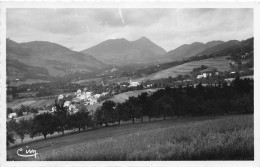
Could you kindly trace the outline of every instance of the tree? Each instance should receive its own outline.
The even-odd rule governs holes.
[[[119,125],[120,125],[120,121],[123,120],[125,121],[129,119],[128,114],[127,116],[127,111],[128,109],[126,105],[124,104],[126,103],[118,103],[115,109],[115,113],[116,119],[117,120]]]
[[[16,109],[15,112],[17,115],[17,117],[19,117],[23,116],[23,114],[22,110],[18,109]]]
[[[101,107],[102,116],[102,120],[103,119],[105,124],[106,124],[107,127],[108,125],[108,123],[114,123],[116,121],[115,112],[115,104],[116,106],[115,102],[108,100],[110,101],[105,101]]]
[[[6,141],[6,145],[9,146],[10,144],[15,142],[14,136],[13,133],[7,132],[6,137],[7,137]]]
[[[158,99],[155,103],[155,109],[158,114],[157,114],[158,116],[163,115],[163,119],[165,120],[167,115],[170,115],[173,108],[172,107],[172,106],[174,102],[172,98],[167,95],[164,95],[162,98]]]
[[[140,93],[142,94],[138,96],[138,98],[141,108],[140,115],[141,113],[141,122],[143,122],[143,117],[146,113],[147,115],[148,110],[147,112],[148,108],[147,103],[148,96],[148,93],[146,92],[142,92],[144,93]]]
[[[98,126],[102,126],[103,122],[102,116],[102,112],[100,107],[99,106],[96,110],[96,112],[94,114],[94,121],[97,127]]]
[[[35,108],[30,108],[30,113],[37,114],[38,112],[39,111]]]
[[[15,142],[14,135],[14,133],[13,135],[15,129],[16,129],[17,124],[15,120],[10,120],[12,121],[8,121],[6,125],[7,125],[7,133],[6,135],[7,139],[6,143],[8,147],[10,144]]]
[[[129,116],[132,120],[133,125],[134,123],[134,119],[139,117],[141,116],[140,112],[141,114],[141,107],[139,103],[137,98],[135,97],[129,97],[129,98],[126,103],[126,105],[127,105],[129,109],[128,112]]]
[[[21,105],[20,108],[21,112],[24,113],[26,112],[27,114],[27,116],[30,111],[30,107],[28,106]]]
[[[146,103],[143,108],[144,112],[148,117],[149,118],[149,122],[150,122],[152,115],[153,117],[152,106],[154,102],[151,97],[149,97],[146,102]]]
[[[15,131],[20,138],[22,143],[23,143],[24,138],[26,134],[29,134],[30,130],[30,122],[29,120],[21,119],[17,124],[16,128],[15,126]]]
[[[56,100],[58,99],[55,100],[56,111],[54,113],[54,118],[56,122],[58,127],[57,126],[57,131],[62,133],[64,136],[64,132],[66,128],[68,121],[68,111],[66,107],[64,107],[65,100],[63,99]]]
[[[57,127],[56,121],[53,116],[52,114],[48,113],[44,113],[42,114],[36,115],[33,120],[31,135],[32,136],[34,136],[38,134],[42,134],[43,135],[45,140],[46,140],[46,136],[49,134],[53,134],[55,131]]]
[[[91,117],[90,119],[89,112],[88,113],[87,109],[84,105],[80,107],[78,112],[74,114],[69,115],[68,119],[69,121],[69,127],[72,128],[78,128],[79,133],[81,129],[81,128],[85,129],[85,126],[90,126],[91,124]]]

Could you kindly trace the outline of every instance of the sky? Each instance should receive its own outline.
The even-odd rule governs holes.
[[[180,8],[176,9],[172,8],[117,8],[80,8],[80,9],[66,8],[60,9],[51,8],[29,9],[18,8],[14,9],[7,9],[7,29],[7,37],[17,42],[42,41],[47,41],[60,44],[75,51],[80,51],[98,44],[106,40],[111,39],[124,38],[130,41],[136,40],[144,36],[163,48],[167,51],[173,50],[183,44],[189,44],[195,42],[200,42],[205,43],[214,40],[221,40],[226,41],[235,39],[238,40],[244,40],[253,36],[253,9],[239,8],[227,9],[229,8]]]

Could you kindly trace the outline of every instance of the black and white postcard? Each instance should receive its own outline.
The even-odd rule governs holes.
[[[252,2],[209,3],[201,2],[183,3],[161,2],[104,2],[100,1],[78,2],[74,1],[60,2],[1,2],[1,154],[1,166],[144,166],[259,166],[259,132],[257,124],[259,120],[258,105],[259,91],[259,54],[259,4]]]

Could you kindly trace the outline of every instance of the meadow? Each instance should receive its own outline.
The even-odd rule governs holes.
[[[157,88],[153,89],[149,89],[139,90],[130,91],[118,94],[113,97],[108,99],[109,100],[114,101],[116,103],[122,103],[129,99],[129,97],[136,97],[142,93],[146,92],[149,93],[153,93],[160,89],[161,88]],[[86,106],[89,111],[93,110],[94,111],[99,107],[101,107],[104,101],[102,101],[102,102],[94,104],[95,105],[90,105]]]
[[[46,106],[53,105],[55,100],[54,98],[46,99],[42,99],[36,100],[33,98],[27,98],[23,99],[19,99],[12,102],[7,103],[7,106],[8,108],[17,109],[21,107],[21,105],[28,106],[35,108],[43,107]]]
[[[49,139],[44,141],[41,141],[25,144],[31,148],[36,148],[40,156],[36,159],[26,159],[15,156],[16,149],[22,146],[12,148],[8,150],[8,155],[10,160],[62,160],[60,161],[69,160],[75,161],[94,160],[254,160],[254,144],[253,115],[234,115],[232,116],[211,116],[171,119],[164,121],[155,121],[148,123],[127,124],[119,126],[114,126],[96,129],[96,130],[87,131]]]
[[[229,70],[228,60],[227,59],[226,60],[227,56],[222,56],[224,57],[218,57],[200,60],[198,61],[194,61],[190,62],[177,66],[167,69],[159,71],[159,72],[152,74],[142,78],[136,79],[134,80],[138,81],[153,80],[161,78],[168,78],[169,76],[173,77],[173,78],[178,76],[179,75],[183,75],[187,74],[193,70],[195,68],[197,68],[201,66],[202,65],[206,65],[206,66],[215,68],[219,71],[222,71]]]

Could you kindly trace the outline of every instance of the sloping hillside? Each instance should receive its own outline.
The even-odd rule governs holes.
[[[228,61],[226,56],[222,57],[219,57],[206,59],[198,61],[194,61],[180,65],[160,71],[142,78],[136,79],[138,81],[153,80],[161,78],[168,78],[169,76],[173,77],[177,77],[178,75],[182,75],[187,74],[193,70],[195,68],[197,68],[201,66],[202,65],[206,65],[206,66],[215,68],[219,71],[223,71],[227,70],[228,72],[229,68]]]
[[[103,42],[97,45],[82,51],[82,53],[90,54],[94,56],[98,59],[109,64],[122,65],[136,63],[140,64],[143,63],[148,63],[164,61],[166,52],[165,50],[151,41],[147,38],[143,37],[135,41],[129,41],[123,38],[121,39],[111,39]]]
[[[59,77],[76,72],[87,73],[106,67],[106,65],[95,58],[93,56],[73,51],[60,45],[54,43],[39,41],[24,43],[19,44],[7,38],[7,73],[8,79],[12,80],[14,79],[25,80],[30,78],[33,79],[44,79],[52,77]]]
[[[167,57],[168,57],[173,61],[177,60],[191,57],[196,55],[202,52],[207,49],[212,47],[217,46],[224,43],[223,41],[212,41],[205,44],[199,42],[195,42],[191,44],[185,44],[167,53]]]

